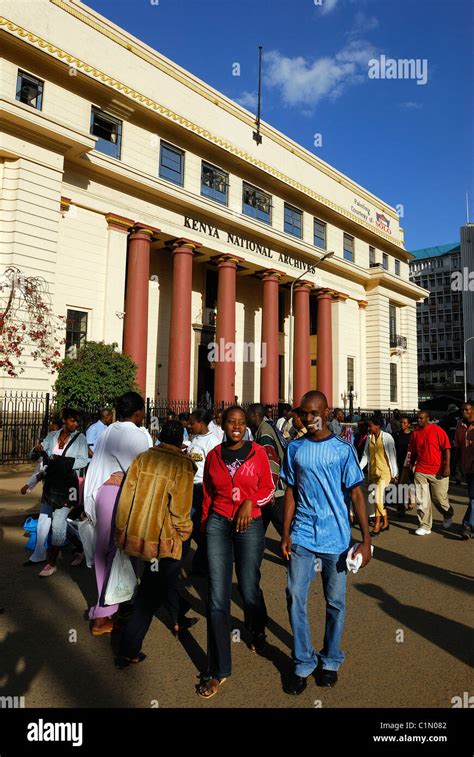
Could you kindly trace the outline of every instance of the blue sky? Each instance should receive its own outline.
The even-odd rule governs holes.
[[[258,44],[265,49],[262,118],[393,206],[403,205],[406,249],[415,249],[459,240],[459,227],[466,222],[465,191],[471,194],[471,222],[474,217],[473,149],[474,137],[473,97],[474,87],[473,62],[474,4],[469,0],[265,0],[132,0],[85,0],[88,5],[231,98],[254,110],[258,65]],[[419,59],[418,80],[427,82],[419,85],[416,78],[368,78],[369,60],[380,60],[383,54],[388,59]],[[323,144],[315,148],[314,134],[321,134]],[[233,63],[240,63],[240,76],[233,76]]]

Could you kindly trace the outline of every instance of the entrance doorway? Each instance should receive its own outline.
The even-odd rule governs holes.
[[[214,397],[214,380],[215,372],[208,358],[209,351],[207,345],[200,344],[198,347],[198,368],[197,395],[198,403],[200,403],[206,392],[208,392],[213,403]]]

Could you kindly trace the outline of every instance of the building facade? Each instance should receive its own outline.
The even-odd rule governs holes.
[[[76,0],[41,0],[32,4],[3,0],[0,19],[0,262],[46,278],[56,313],[67,315],[66,348],[71,349],[87,340],[115,342],[138,364],[138,382],[147,396],[179,401],[198,400],[207,390],[216,402],[299,400],[305,390],[318,386],[335,406],[350,388],[356,391],[358,406],[415,408],[417,401],[416,305],[427,293],[409,278],[409,259],[396,210],[264,122],[261,145],[253,139],[254,115]],[[49,389],[52,378],[31,360],[19,379],[1,379],[4,388]]]
[[[412,251],[413,258],[410,262],[410,277],[412,281],[430,292],[429,297],[417,305],[417,335],[418,355],[419,401],[428,400],[441,395],[448,395],[461,400],[464,393],[464,369],[463,352],[465,325],[463,314],[465,295],[463,282],[458,286],[458,275],[462,271],[461,248],[460,242]]]

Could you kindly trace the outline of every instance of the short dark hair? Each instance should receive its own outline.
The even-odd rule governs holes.
[[[380,415],[375,415],[375,414],[370,417],[368,422],[379,427],[381,427],[382,423],[382,419]]]
[[[56,416],[50,419],[50,423],[55,425],[62,426],[62,421],[60,416]]]
[[[306,399],[317,398],[323,400],[323,401],[327,407],[328,403],[326,395],[322,392],[318,390],[310,390],[304,394],[301,400],[301,406]]]
[[[224,426],[227,421],[227,419],[231,412],[233,412],[237,410],[239,411],[244,415],[245,419],[247,419],[246,412],[242,406],[238,405],[232,405],[224,410],[222,416],[222,426]]]
[[[291,411],[291,405],[287,403],[283,403],[280,407],[280,412],[289,411]]]
[[[61,419],[68,420],[66,419],[72,418],[77,421],[80,422],[81,418],[81,415],[79,411],[71,407],[65,407],[62,411],[61,415]]]
[[[264,406],[262,403],[253,403],[248,406],[247,410],[247,414],[252,413],[253,413],[258,416],[262,416],[262,418],[265,414],[266,408],[269,406],[267,405]]]
[[[125,393],[118,398],[116,402],[116,407],[118,419],[121,421],[125,418],[129,418],[136,412],[144,409],[145,405],[143,397],[135,391],[131,391]]]
[[[180,421],[184,421],[182,420],[188,421],[190,417],[190,413],[188,412],[181,412],[180,414],[179,412],[178,419]]]
[[[189,416],[195,418],[199,422],[205,423],[207,426],[211,422],[213,417],[211,412],[209,410],[202,408],[198,408],[192,412]]]
[[[175,420],[164,422],[164,424],[159,435],[159,439],[161,443],[170,444],[180,449],[182,445],[184,436],[184,430],[180,422]]]

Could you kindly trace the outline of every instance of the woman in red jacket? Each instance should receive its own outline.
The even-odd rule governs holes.
[[[273,497],[274,489],[268,457],[263,447],[243,438],[247,427],[245,410],[238,406],[232,406],[223,413],[222,425],[227,439],[207,454],[203,482],[203,512],[202,527],[207,536],[208,574],[207,622],[208,626],[208,671],[197,691],[202,698],[210,698],[216,694],[220,685],[231,673],[231,599],[233,563],[234,559],[239,590],[243,600],[245,625],[253,634],[252,651],[262,651],[265,645],[265,629],[267,614],[263,595],[260,585],[260,570],[264,549],[264,528],[261,515],[261,507],[267,505]]]

